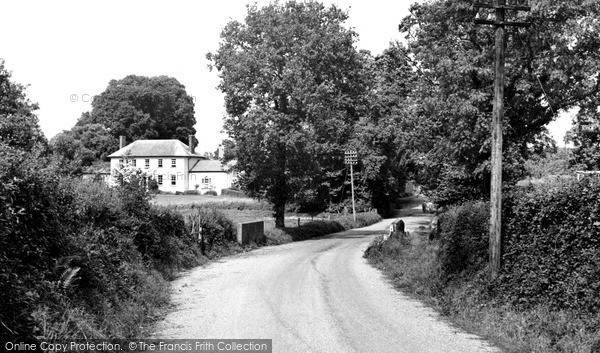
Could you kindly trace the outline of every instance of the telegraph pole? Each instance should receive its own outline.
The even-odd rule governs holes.
[[[495,20],[489,20],[475,19],[475,24],[486,24],[495,26],[495,68],[494,91],[492,123],[491,156],[491,193],[490,197],[491,207],[491,213],[489,235],[489,260],[492,279],[498,275],[501,265],[501,209],[502,193],[501,189],[502,185],[502,122],[504,115],[504,100],[505,42],[506,35],[505,26],[511,26],[526,27],[530,24],[522,22],[505,22],[506,10],[523,11],[529,11],[531,7],[527,6],[506,5],[506,0],[494,0],[494,4],[478,3],[473,4],[475,9],[484,8],[490,8],[495,9]]]
[[[357,153],[355,150],[345,151],[345,164],[350,165],[351,183],[352,206],[353,218],[354,221],[356,221],[355,202],[354,194],[353,171],[353,165],[357,165]]]

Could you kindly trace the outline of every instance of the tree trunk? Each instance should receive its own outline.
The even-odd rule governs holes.
[[[284,228],[285,226],[284,218],[285,214],[285,203],[281,203],[279,204],[275,204],[274,206],[274,210],[275,224],[276,228]]]

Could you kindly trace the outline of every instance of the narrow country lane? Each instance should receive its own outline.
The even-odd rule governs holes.
[[[157,327],[154,337],[195,339],[224,338],[273,339],[273,352],[432,352],[439,353],[494,352],[499,351],[477,337],[463,332],[442,321],[437,313],[418,302],[396,291],[386,280],[380,272],[368,264],[362,256],[364,251],[373,238],[386,232],[393,218],[365,228],[335,234],[324,238],[263,248],[195,269],[172,283],[175,308]],[[415,215],[402,218],[409,230],[428,223],[429,216],[413,211]]]

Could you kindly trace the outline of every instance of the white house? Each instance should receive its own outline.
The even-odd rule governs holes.
[[[110,171],[116,170],[126,164],[143,170],[157,181],[159,190],[166,192],[183,192],[189,190],[198,190],[201,194],[213,189],[219,196],[222,189],[231,187],[234,180],[234,176],[229,165],[224,167],[220,160],[210,160],[203,156],[195,153],[193,142],[193,136],[190,136],[189,142],[192,148],[178,140],[138,140],[126,146],[123,135],[120,140],[120,149],[109,156],[110,160]]]

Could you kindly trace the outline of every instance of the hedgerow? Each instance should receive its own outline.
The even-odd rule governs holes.
[[[29,154],[0,145],[0,289],[0,341],[41,338],[133,338],[140,333],[145,320],[168,301],[168,285],[166,281],[176,270],[196,265],[204,261],[196,241],[187,231],[183,218],[179,214],[150,206],[143,179],[133,179],[126,184],[112,188],[100,184],[64,178],[55,170],[41,168],[43,157],[34,158]]]
[[[544,304],[556,309],[570,309],[597,312],[600,308],[600,226],[600,180],[588,178],[579,182],[572,180],[559,180],[525,188],[517,188],[506,192],[503,201],[502,265],[500,277],[492,283],[495,288],[494,292],[504,301],[523,308]],[[439,225],[441,232],[438,255],[442,279],[446,281],[458,276],[469,278],[476,273],[485,270],[488,259],[488,232],[489,204],[480,203],[467,203],[451,209],[440,216]]]
[[[373,212],[368,212],[364,213],[360,213],[356,215],[356,221],[354,221],[352,216],[344,216],[331,221],[312,221],[296,227],[277,228],[266,231],[267,243],[272,245],[284,243],[290,241],[300,241],[318,237],[355,228],[362,227],[375,223],[381,220],[381,216]]]
[[[490,279],[488,265],[488,231],[489,205],[482,202],[468,202],[450,209],[439,216],[440,237],[431,241],[425,240],[424,234],[411,234],[411,240],[393,239],[374,241],[364,254],[370,261],[389,275],[395,286],[422,297],[441,311],[481,334],[502,342],[509,352],[595,352],[600,350],[600,214],[600,179],[587,179],[579,182],[572,180],[549,182],[524,188],[506,189],[503,201],[502,267],[498,278]]]
[[[571,309],[592,312],[600,312],[600,221],[600,179],[586,178],[581,181],[558,181],[531,187],[513,194],[507,202],[510,206],[507,211],[503,236],[503,261],[502,274],[499,279],[498,290],[506,300],[521,307],[529,307],[540,303],[544,303],[555,309]]]
[[[194,212],[186,216],[186,221],[189,234],[195,234],[199,239],[203,252],[212,256],[211,252],[216,247],[226,245],[227,243],[236,241],[236,228],[232,221],[221,211],[216,209],[206,207],[194,208]]]

